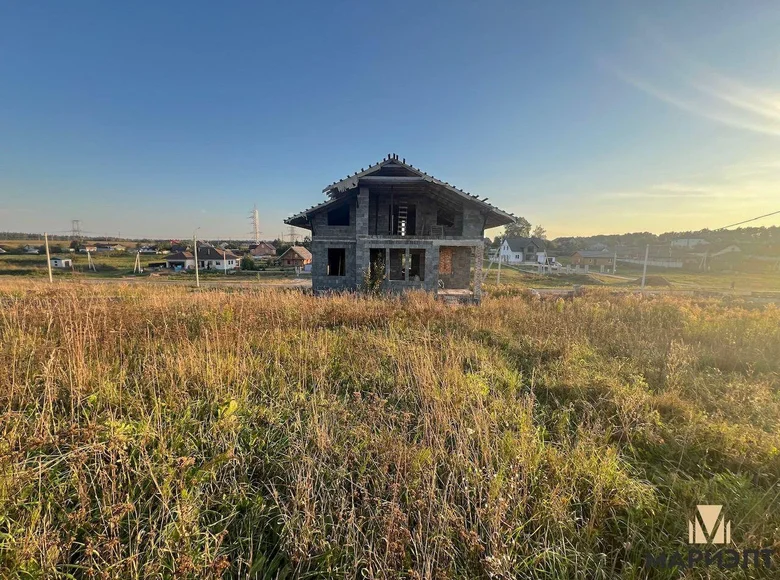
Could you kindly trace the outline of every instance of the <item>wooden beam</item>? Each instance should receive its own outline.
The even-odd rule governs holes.
[[[361,182],[365,182],[369,184],[389,184],[387,185],[395,184],[422,183],[428,181],[423,178],[411,176],[365,176],[359,178]]]

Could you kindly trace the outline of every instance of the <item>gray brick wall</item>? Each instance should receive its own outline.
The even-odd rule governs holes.
[[[384,249],[389,258],[391,248],[424,250],[424,280],[385,280],[385,288],[390,291],[402,291],[413,287],[436,292],[440,278],[445,289],[468,289],[471,282],[471,265],[473,248],[469,246],[452,246],[452,274],[439,274],[440,253],[438,244],[447,242],[421,239],[407,238],[378,239],[372,236],[388,236],[390,195],[371,193],[367,187],[362,187],[348,203],[350,207],[350,226],[327,226],[327,210],[313,215],[312,272],[312,285],[315,292],[353,290],[359,289],[362,284],[364,274],[369,268],[371,248]],[[478,210],[467,207],[461,212],[454,212],[455,222],[453,227],[445,228],[444,235],[454,240],[473,241],[475,246],[482,243],[484,218]],[[407,203],[414,204],[416,213],[416,230],[409,235],[428,235],[430,226],[436,224],[438,207],[436,199],[422,195],[407,197]],[[345,248],[346,276],[327,276],[328,248]],[[400,262],[388,264],[395,271],[400,271]],[[397,202],[404,198],[395,194],[392,201]]]
[[[327,237],[332,238],[345,238],[354,239],[356,235],[356,230],[355,226],[356,220],[356,199],[353,198],[348,202],[350,207],[350,226],[328,226],[328,220],[327,216],[329,208],[313,215],[312,219],[313,233],[312,238],[318,237],[323,238]]]
[[[318,239],[314,238],[312,242],[312,287],[315,292],[334,290],[355,290],[355,264],[356,242],[340,242]],[[327,272],[328,248],[345,248],[346,266],[345,276],[329,276]]]
[[[462,236],[465,238],[471,238],[482,239],[484,236],[484,227],[485,219],[479,210],[466,207],[463,212],[463,229]]]

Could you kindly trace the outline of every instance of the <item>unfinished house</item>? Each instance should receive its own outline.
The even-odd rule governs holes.
[[[464,300],[480,301],[485,230],[514,222],[514,217],[479,198],[431,176],[390,154],[385,160],[324,188],[327,200],[285,220],[286,224],[311,230],[312,284],[315,292],[352,290],[360,289],[367,272],[387,291],[421,289]]]

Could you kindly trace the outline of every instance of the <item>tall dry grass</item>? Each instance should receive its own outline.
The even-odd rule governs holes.
[[[194,578],[214,577],[605,578],[681,577],[642,568],[645,551],[681,548],[687,537],[687,519],[696,503],[723,503],[733,521],[735,542],[780,543],[778,504],[780,473],[780,309],[738,303],[592,294],[570,301],[543,301],[525,296],[487,299],[481,307],[448,307],[423,294],[393,299],[342,296],[317,298],[290,291],[208,291],[112,286],[36,285],[19,282],[0,285],[0,573],[3,577]]]

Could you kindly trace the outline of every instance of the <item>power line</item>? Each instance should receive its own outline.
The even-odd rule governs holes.
[[[773,212],[753,218],[718,228],[713,231],[717,231],[729,228],[735,226],[747,223],[761,219],[767,217],[778,214],[780,214],[780,210]]]

